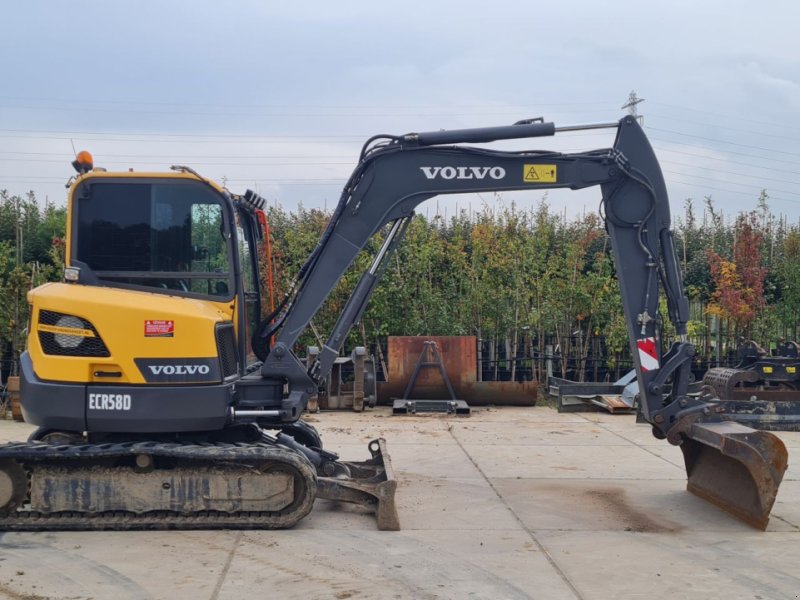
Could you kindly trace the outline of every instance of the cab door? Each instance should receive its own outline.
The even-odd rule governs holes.
[[[255,216],[240,207],[237,210],[236,227],[237,249],[241,274],[243,297],[239,307],[243,314],[238,321],[240,325],[240,348],[245,359],[245,364],[249,366],[258,360],[251,347],[251,336],[261,320],[261,279],[259,275],[258,256],[259,241],[258,226]]]

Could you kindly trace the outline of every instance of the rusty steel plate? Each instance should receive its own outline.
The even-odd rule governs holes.
[[[536,404],[538,392],[538,383],[530,381],[523,382],[501,381],[477,381],[477,340],[475,336],[389,336],[387,358],[387,381],[378,383],[378,399],[383,404],[392,404],[392,399],[402,397],[413,374],[426,340],[436,342],[445,369],[457,398],[475,406],[498,405],[531,406]],[[415,399],[433,400],[450,397],[438,368],[425,368],[420,370],[413,390]]]

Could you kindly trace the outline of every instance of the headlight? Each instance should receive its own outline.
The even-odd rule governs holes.
[[[63,333],[55,333],[54,338],[57,344],[63,348],[68,349],[75,348],[80,345],[84,338],[84,336],[78,335],[70,335]],[[56,327],[63,328],[84,330],[84,326],[83,322],[80,318],[73,316],[62,316],[56,323]]]

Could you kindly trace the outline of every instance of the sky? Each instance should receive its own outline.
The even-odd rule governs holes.
[[[185,164],[241,193],[248,187],[288,209],[333,207],[366,139],[375,134],[502,125],[539,115],[559,126],[618,120],[632,90],[643,100],[637,107],[664,171],[674,215],[680,216],[689,197],[700,211],[706,195],[727,215],[755,209],[760,191],[766,188],[770,208],[793,222],[800,221],[800,56],[797,44],[800,2],[656,1],[561,2],[441,0],[367,1],[177,0],[118,2],[83,0],[1,0],[4,27],[0,39],[0,188],[63,204],[75,149],[91,151],[96,165],[112,170],[167,170],[171,164]],[[429,216],[500,204],[533,207],[543,199],[542,192],[518,192],[497,197],[454,196],[428,201],[418,211]],[[586,150],[611,146],[614,131],[582,132],[503,144],[504,149]],[[554,209],[573,215],[598,209],[599,190],[548,192],[547,201]]]

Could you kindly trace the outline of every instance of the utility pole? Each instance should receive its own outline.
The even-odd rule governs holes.
[[[629,95],[628,100],[620,109],[628,109],[628,114],[634,117],[638,121],[640,125],[643,125],[643,116],[639,115],[637,109],[637,105],[646,99],[639,98],[634,90],[632,90]]]

